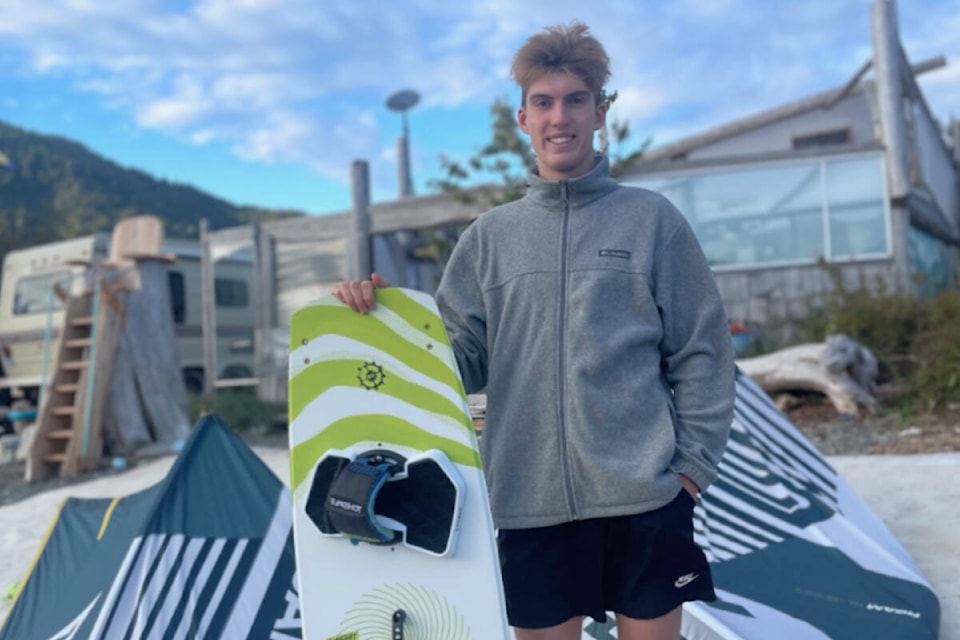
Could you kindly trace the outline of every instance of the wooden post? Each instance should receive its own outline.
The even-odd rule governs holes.
[[[211,246],[209,233],[208,220],[204,218],[200,220],[201,266],[201,303],[202,309],[201,328],[203,347],[204,378],[203,390],[205,394],[213,393],[218,375],[217,362],[217,343],[216,328],[214,259]]]
[[[877,99],[880,118],[882,140],[885,147],[888,170],[888,187],[891,204],[891,213],[893,253],[897,282],[893,283],[896,288],[909,290],[911,286],[909,253],[907,242],[909,227],[909,211],[904,203],[910,190],[909,141],[907,127],[907,116],[904,100],[904,73],[911,73],[902,57],[897,24],[895,0],[876,0],[871,7],[871,26]]]
[[[255,321],[254,337],[255,375],[258,380],[258,394],[261,400],[268,402],[279,402],[282,398],[279,393],[279,386],[284,383],[278,379],[278,372],[274,356],[273,331],[276,324],[275,298],[276,294],[276,241],[269,233],[264,233],[259,223],[253,223],[253,245],[255,260],[253,294]]]
[[[877,86],[877,95],[882,131],[882,139],[887,149],[891,197],[901,198],[907,195],[909,189],[908,142],[907,123],[904,106],[903,66],[901,61],[895,2],[891,0],[876,0],[872,6],[872,37],[874,64]]]
[[[952,145],[952,153],[955,164],[960,168],[960,119],[951,116],[949,127],[950,129],[950,134]]]
[[[353,200],[352,220],[348,250],[348,256],[347,275],[348,279],[368,279],[372,270],[370,244],[370,232],[371,226],[369,209],[370,199],[369,166],[366,161],[357,160],[352,163],[351,171]]]

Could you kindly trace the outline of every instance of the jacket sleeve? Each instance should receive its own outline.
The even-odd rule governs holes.
[[[672,392],[676,419],[676,450],[670,466],[676,472],[685,474],[704,491],[716,478],[718,465],[725,449],[731,428],[735,390],[735,369],[727,318],[714,278],[697,239],[681,214],[677,213],[680,221],[659,253],[656,277],[656,296],[662,319],[663,339],[661,347],[662,371]]]
[[[474,222],[458,241],[446,266],[436,295],[437,303],[447,331],[467,393],[478,393],[486,386],[488,356],[486,338],[486,312],[478,276],[478,257],[476,227]]]

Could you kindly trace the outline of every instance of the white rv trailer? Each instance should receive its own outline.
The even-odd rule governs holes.
[[[21,396],[36,404],[44,373],[44,360],[57,352],[63,320],[62,304],[51,291],[56,283],[76,296],[90,283],[90,263],[107,258],[111,235],[101,233],[93,235],[9,252],[4,259],[0,287],[0,410],[10,404],[12,398]],[[248,378],[253,376],[253,342],[252,259],[246,254],[218,260],[215,273],[218,378]],[[188,391],[200,393],[203,386],[203,363],[200,247],[198,241],[167,239],[163,249],[177,259],[167,267],[178,357]],[[45,337],[49,332],[51,340],[45,346]]]

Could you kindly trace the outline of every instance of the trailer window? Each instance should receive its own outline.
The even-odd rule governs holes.
[[[172,314],[175,324],[182,324],[185,322],[186,308],[185,296],[184,277],[182,273],[174,271],[168,271],[168,280],[170,292]]]
[[[246,281],[235,279],[215,278],[215,301],[217,307],[225,307],[240,308],[248,306],[248,289]]]
[[[53,285],[59,285],[63,291],[69,293],[71,275],[67,272],[56,272],[47,274],[27,276],[21,279],[16,283],[14,294],[13,309],[14,315],[26,315],[47,312],[48,306],[53,310],[62,309],[62,300],[52,292]]]

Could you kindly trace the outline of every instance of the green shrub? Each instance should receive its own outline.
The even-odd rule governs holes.
[[[229,426],[238,431],[245,431],[253,429],[269,429],[273,427],[274,417],[283,409],[258,399],[255,388],[233,388],[221,389],[209,394],[190,396],[190,410],[191,418],[194,423],[200,416],[212,413],[218,414]]]
[[[909,292],[891,291],[881,278],[869,283],[862,278],[857,288],[853,289],[846,286],[834,265],[821,264],[831,278],[833,286],[826,305],[811,312],[799,324],[799,334],[809,341],[824,341],[828,335],[845,334],[870,350],[878,360],[881,382],[892,381],[903,383],[911,378],[915,372],[915,360],[912,352],[917,338],[929,326],[930,302]]]
[[[833,281],[833,289],[824,306],[813,310],[798,323],[798,336],[804,341],[822,341],[832,334],[845,334],[872,351],[880,366],[879,383],[890,382],[904,391],[898,402],[899,410],[911,413],[930,411],[960,401],[960,291],[949,290],[930,298],[899,291],[892,291],[881,281],[870,283],[861,281],[856,289],[846,288],[834,266],[821,264]]]
[[[960,402],[960,291],[947,291],[932,299],[928,305],[929,322],[917,335],[912,353],[912,357],[916,364],[916,370],[910,382],[910,392],[916,399],[921,409],[934,409],[955,402]]]

